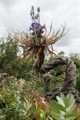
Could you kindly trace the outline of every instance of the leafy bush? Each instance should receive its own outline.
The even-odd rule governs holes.
[[[3,73],[7,73],[9,75],[14,76],[18,79],[20,78],[29,79],[31,76],[29,72],[30,72],[32,67],[32,63],[31,59],[21,58],[23,57],[19,56],[18,55],[20,51],[19,47],[17,43],[12,35],[10,35],[4,40],[3,38],[3,40],[0,44],[0,72]]]
[[[59,98],[57,95],[57,98],[58,102],[57,102],[53,100],[52,99],[51,106],[51,114],[54,119],[59,120],[74,120],[77,116],[77,111],[75,105],[75,100],[73,96],[74,95],[69,94],[65,97],[62,93]]]
[[[50,103],[45,100],[45,97],[33,89],[29,86],[34,83],[27,83],[29,82],[21,79],[17,81],[17,79],[13,77],[9,77],[0,82],[0,120],[75,120],[77,117],[77,114],[78,116],[79,119],[80,115],[80,108],[76,107],[75,100],[73,95],[69,94],[65,97],[62,93],[59,98],[57,95],[57,98],[58,102],[57,102],[54,100],[50,101],[52,102]],[[77,111],[78,110],[78,115]]]
[[[70,94],[65,97],[62,93],[59,98],[57,95],[57,98],[58,102],[57,102],[54,100],[51,101],[51,103],[47,102],[44,97],[44,96],[39,94],[38,92],[33,89],[29,87],[31,85],[27,83],[29,82],[21,79],[17,81],[17,79],[13,77],[7,77],[7,78],[3,80],[0,84],[0,120],[74,120],[77,116],[77,109],[79,110],[78,113],[79,113],[78,118],[80,117],[80,108],[78,109],[79,108],[75,106],[75,100],[73,96],[73,95]]]
[[[80,75],[78,75],[76,81],[76,87],[79,92],[80,92]]]
[[[49,106],[47,102],[46,103],[44,97],[41,97],[37,92],[33,91],[29,91],[29,92],[28,94],[25,88],[24,90],[24,84],[27,84],[25,80],[21,80],[17,81],[17,79],[13,77],[10,77],[5,80],[4,79],[0,85],[0,120],[49,120],[48,115],[49,117]]]

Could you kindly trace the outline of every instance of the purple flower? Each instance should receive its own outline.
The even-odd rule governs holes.
[[[32,23],[31,25],[34,29],[38,29],[40,25],[39,23]]]
[[[38,23],[34,23],[36,22],[32,23],[29,29],[30,30],[36,30],[42,32],[43,32],[43,29],[45,29],[45,25],[43,26]]]
[[[45,29],[45,25],[43,26],[40,25],[38,28],[38,30],[43,31],[41,30]]]
[[[29,30],[33,30],[33,29],[30,25]]]

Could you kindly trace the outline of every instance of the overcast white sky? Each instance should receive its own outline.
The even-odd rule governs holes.
[[[54,45],[54,49],[58,51],[63,51],[67,54],[72,53],[80,53],[80,0],[0,0],[0,37],[6,36],[7,35],[7,31],[11,31],[13,29],[15,31],[19,31],[28,30],[29,27],[31,22],[30,13],[31,6],[34,5],[36,9],[39,6],[41,9],[41,23],[43,24],[45,23],[48,27],[49,28],[50,23],[51,25],[51,20],[53,24],[53,28],[58,29],[62,24],[66,23],[66,31],[69,27],[70,28],[69,33],[65,36],[59,41]]]

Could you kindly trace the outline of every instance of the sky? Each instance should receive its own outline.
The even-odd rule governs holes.
[[[63,51],[64,51],[66,55],[70,54],[71,53],[79,53],[80,55],[80,0],[0,0],[0,38],[3,37],[7,36],[7,33],[12,30],[16,32],[16,31],[20,31],[20,32],[24,30],[27,31],[29,30],[29,27],[31,23],[31,20],[30,13],[31,8],[32,4],[35,8],[35,11],[39,5],[40,9],[41,9],[41,15],[40,21],[41,19],[41,24],[46,24],[48,31],[51,23],[52,21],[53,28],[55,31],[61,27],[61,25],[65,25],[66,23],[66,32],[69,28],[69,32],[62,38],[57,42],[54,45],[54,50],[58,52]]]

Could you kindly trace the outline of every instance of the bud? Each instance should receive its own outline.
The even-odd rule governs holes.
[[[34,6],[32,6],[31,13],[32,11],[32,15],[34,15]]]
[[[35,19],[37,19],[37,15],[36,14]]]
[[[32,6],[32,11],[34,11],[34,6]]]
[[[32,16],[33,21],[34,20],[34,16]]]
[[[30,11],[30,15],[32,16],[32,11]]]
[[[39,14],[37,13],[36,17],[37,15],[37,18],[39,18]]]
[[[39,8],[38,6],[37,11],[40,12],[40,7]]]
[[[32,15],[34,16],[34,11],[32,11]]]

